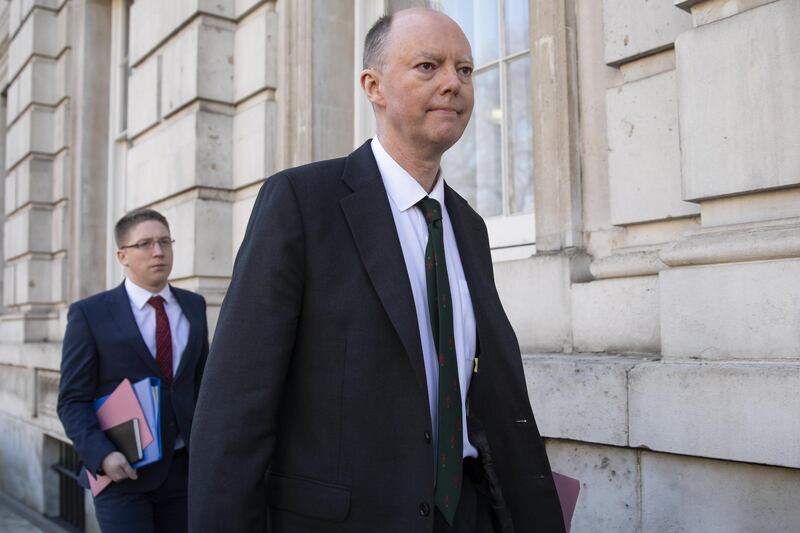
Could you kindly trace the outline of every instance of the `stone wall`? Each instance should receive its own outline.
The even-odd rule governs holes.
[[[789,531],[800,526],[796,502],[800,495],[800,335],[800,129],[793,117],[798,116],[800,3],[795,0],[530,0],[534,120],[536,255],[494,262],[498,289],[521,343],[530,397],[555,469],[582,480],[573,532],[642,531]],[[56,495],[49,438],[65,438],[53,410],[67,303],[120,282],[110,235],[114,221],[130,209],[147,205],[166,213],[177,243],[172,283],[205,294],[212,329],[257,191],[267,177],[281,168],[347,153],[373,131],[368,107],[356,88],[360,41],[377,13],[426,3],[421,0],[138,0],[128,9],[124,0],[0,0],[0,77],[5,93],[0,112],[3,280],[0,289],[0,489],[41,512],[52,513]]]
[[[800,360],[798,269],[800,262],[800,127],[787,117],[796,116],[800,73],[794,35],[800,28],[800,4],[792,1],[577,1],[574,19],[567,17],[564,28],[577,27],[583,242],[590,261],[588,278],[575,260],[576,250],[551,251],[523,260],[495,264],[499,290],[526,351],[525,366],[531,400],[555,469],[582,479],[574,531],[790,531],[800,527],[795,501],[800,497],[800,425],[797,421]],[[551,195],[537,198],[537,206],[558,201]]]

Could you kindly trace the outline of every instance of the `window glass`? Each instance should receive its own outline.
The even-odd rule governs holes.
[[[507,115],[509,154],[509,169],[511,181],[510,211],[514,214],[533,210],[534,191],[533,182],[533,127],[531,103],[531,87],[530,56],[525,55],[510,62],[508,66],[508,82]]]
[[[530,48],[529,37],[529,25],[528,0],[505,0],[504,4],[505,10],[505,55],[515,54]]]
[[[502,159],[502,113],[500,102],[499,68],[493,67],[474,76],[476,102],[472,120],[475,125],[475,152],[477,176],[476,205],[479,212],[485,216],[494,216],[503,214]]]
[[[460,24],[472,47],[474,63],[478,66],[497,59],[500,55],[499,42],[498,9],[496,2],[488,1],[443,0],[440,4],[442,10]]]
[[[446,182],[465,198],[472,207],[476,208],[477,190],[477,180],[475,150],[476,142],[475,126],[476,122],[473,117],[469,123],[464,133],[459,141],[443,155],[442,162],[443,175]]]

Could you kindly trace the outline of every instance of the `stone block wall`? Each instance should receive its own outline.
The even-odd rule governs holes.
[[[576,250],[548,251],[527,259],[494,264],[499,292],[525,352],[524,364],[531,401],[555,470],[581,479],[582,490],[575,516],[574,532],[792,531],[800,527],[795,501],[800,495],[800,426],[797,421],[800,374],[798,263],[800,259],[800,196],[797,135],[794,120],[800,65],[794,59],[795,34],[800,30],[800,4],[787,0],[655,2],[586,1],[576,3],[581,134],[583,242],[590,262],[588,275],[570,260]],[[536,200],[553,204],[555,196]]]
[[[534,79],[537,255],[494,263],[498,290],[520,340],[530,398],[555,469],[582,480],[573,531],[790,531],[798,525],[799,474],[800,306],[800,131],[797,126],[799,2],[792,0],[531,0],[531,50]],[[354,99],[358,43],[372,15],[425,1],[277,0],[136,0],[127,11],[125,1],[0,0],[0,22],[7,20],[7,36],[0,40],[0,77],[6,90],[2,110],[2,301],[0,317],[0,489],[42,512],[51,510],[54,488],[47,469],[53,458],[46,437],[64,438],[53,409],[67,303],[121,281],[109,237],[113,222],[129,209],[150,205],[168,216],[177,245],[172,282],[206,295],[212,332],[258,188],[278,169],[347,153],[369,128],[368,111]]]
[[[47,341],[59,338],[59,307],[67,299],[64,290],[65,260],[63,213],[67,195],[58,182],[58,171],[69,157],[70,81],[68,70],[71,53],[68,18],[72,15],[68,2],[14,0],[7,5],[9,17],[7,59],[5,75],[6,100],[3,173],[4,178],[3,303],[6,311],[0,318],[0,336],[7,342]]]

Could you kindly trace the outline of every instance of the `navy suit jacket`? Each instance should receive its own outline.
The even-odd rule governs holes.
[[[208,332],[205,300],[201,295],[174,287],[170,287],[190,325],[189,337],[171,386],[166,383],[154,358],[144,342],[134,317],[124,283],[111,290],[100,293],[74,303],[70,306],[63,346],[57,411],[66,433],[85,466],[92,472],[98,472],[105,457],[116,449],[99,427],[93,406],[94,400],[112,392],[125,377],[133,383],[148,377],[162,377],[161,412],[161,437],[164,454],[161,460],[138,470],[138,479],[112,484],[107,490],[126,492],[142,492],[156,489],[164,480],[169,470],[176,436],[179,432],[189,448],[193,414],[208,351]]]
[[[421,341],[411,287],[388,197],[368,142],[348,157],[287,170],[269,178],[256,200],[219,319],[198,404],[190,463],[189,506],[191,532],[346,532],[429,533],[433,530],[434,459],[430,436],[432,429]],[[562,533],[564,526],[547,456],[531,411],[518,343],[495,290],[487,231],[482,219],[448,186],[445,196],[474,309],[481,354],[478,374],[474,373],[469,392],[469,413],[482,427],[516,533]]]

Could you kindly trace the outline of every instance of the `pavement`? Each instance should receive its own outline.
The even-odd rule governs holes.
[[[16,513],[2,500],[0,500],[0,530],[4,533],[41,533],[43,530],[35,526],[24,518]]]
[[[5,533],[70,533],[70,531],[37,513],[23,504],[0,492],[0,532]]]

